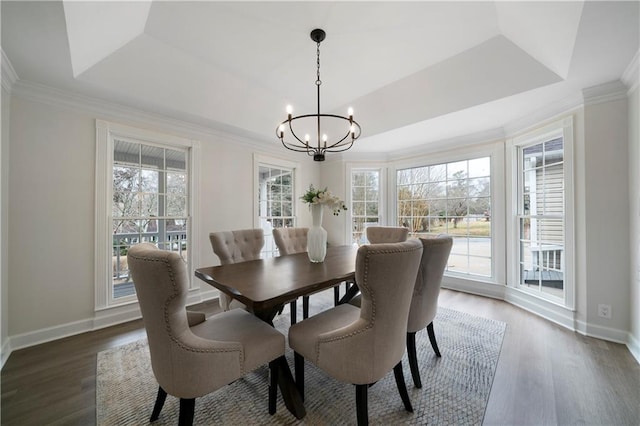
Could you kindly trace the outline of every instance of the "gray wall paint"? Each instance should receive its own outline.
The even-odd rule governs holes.
[[[630,221],[630,253],[631,257],[630,264],[630,305],[631,313],[630,317],[631,325],[630,330],[636,358],[640,360],[640,131],[639,127],[640,115],[640,87],[636,85],[635,89],[629,96],[628,116],[629,120],[629,197],[630,207],[629,211]]]

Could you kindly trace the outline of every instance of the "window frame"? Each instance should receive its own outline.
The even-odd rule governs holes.
[[[95,225],[95,280],[95,310],[99,311],[138,303],[135,295],[114,299],[112,288],[112,250],[113,238],[112,225],[113,221],[112,210],[113,185],[112,181],[114,161],[113,157],[114,139],[122,139],[170,149],[187,150],[187,171],[189,178],[187,208],[188,226],[187,253],[187,268],[189,272],[189,290],[194,291],[200,288],[194,279],[195,265],[199,265],[199,254],[196,248],[200,246],[199,239],[199,215],[193,213],[199,212],[199,160],[200,143],[194,140],[96,119],[96,174]]]
[[[506,149],[509,160],[507,164],[508,184],[508,213],[509,219],[507,229],[507,265],[508,287],[540,300],[572,310],[575,310],[575,238],[574,225],[575,221],[574,206],[574,143],[573,116],[568,116],[507,140]],[[520,282],[520,236],[519,225],[522,214],[521,207],[522,168],[521,149],[540,143],[544,143],[562,135],[563,141],[564,216],[563,220],[564,236],[563,254],[564,258],[564,296],[560,298],[530,289]]]
[[[351,245],[353,238],[353,198],[352,194],[353,188],[353,171],[378,172],[379,174],[378,217],[380,226],[392,226],[388,220],[389,216],[386,207],[388,203],[386,199],[387,190],[386,186],[387,178],[387,168],[378,164],[363,164],[347,163],[346,167],[347,187],[345,191],[347,195],[344,202],[350,207],[347,211],[346,220],[347,226],[345,240]]]
[[[506,284],[505,239],[505,232],[504,221],[505,217],[504,176],[504,142],[496,141],[458,148],[393,162],[390,166],[388,171],[389,205],[388,209],[394,223],[398,223],[397,210],[397,172],[403,169],[436,165],[474,159],[484,157],[490,157],[491,223],[491,276],[472,275],[450,271],[445,272],[445,278],[442,285],[466,291],[479,291],[477,284],[495,284],[502,285]],[[500,296],[501,291],[487,287],[488,294]]]
[[[300,188],[300,164],[292,161],[261,154],[253,154],[254,185],[253,196],[253,214],[254,222],[253,224],[255,228],[262,228],[260,217],[260,167],[266,167],[292,170],[293,181],[292,198],[292,213],[294,226],[298,226],[299,220],[299,200],[301,195]],[[265,235],[265,244],[261,252],[261,258],[270,253],[274,253],[276,250],[272,235],[271,236]]]

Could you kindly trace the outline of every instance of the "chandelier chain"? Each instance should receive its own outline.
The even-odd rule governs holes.
[[[321,79],[320,78],[320,42],[318,42],[317,45],[317,76],[316,85],[321,85],[322,83]]]

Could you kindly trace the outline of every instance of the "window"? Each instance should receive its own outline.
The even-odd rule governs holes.
[[[571,180],[569,170],[571,170],[570,157],[566,151],[571,149],[571,120],[567,120],[564,124],[558,123],[533,134],[518,138],[513,144],[515,167],[517,174],[515,222],[517,229],[513,234],[517,239],[517,258],[512,260],[518,265],[515,269],[517,286],[530,293],[550,300],[571,303],[566,292],[567,288],[567,258],[572,255],[568,249],[567,240],[571,231],[568,225],[568,208],[570,204],[566,198],[571,198],[570,184]]]
[[[161,249],[178,252],[189,263],[193,263],[190,254],[192,224],[191,207],[192,180],[191,159],[192,143],[167,136],[151,134],[147,132],[106,123],[98,122],[97,143],[97,163],[98,181],[96,210],[98,227],[107,231],[98,235],[97,268],[101,275],[97,278],[96,307],[101,308],[118,305],[136,300],[134,287],[128,269],[126,256],[129,248],[133,245],[144,242],[154,243]]]
[[[353,169],[351,172],[351,214],[352,222],[351,243],[360,245],[368,243],[366,236],[366,228],[369,226],[375,226],[382,225],[380,214],[380,202],[381,198],[380,189],[380,170],[375,170]]]
[[[485,277],[492,277],[492,266],[491,157],[482,157],[472,159],[396,170],[397,215],[398,225],[408,227],[411,236],[418,237],[442,234],[448,234],[453,237],[454,242],[447,267],[447,272]]]
[[[258,158],[256,163],[257,173],[257,214],[260,228],[264,229],[264,237],[265,243],[261,254],[262,258],[278,256],[278,251],[275,245],[272,232],[273,228],[292,227],[296,226],[294,187],[296,165],[274,159]]]

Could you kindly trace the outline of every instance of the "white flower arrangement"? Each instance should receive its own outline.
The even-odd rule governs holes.
[[[343,201],[338,197],[332,194],[326,187],[322,190],[316,189],[312,184],[307,191],[301,198],[303,202],[311,205],[318,204],[324,205],[331,209],[334,215],[338,216],[341,211],[346,211],[347,208]]]

